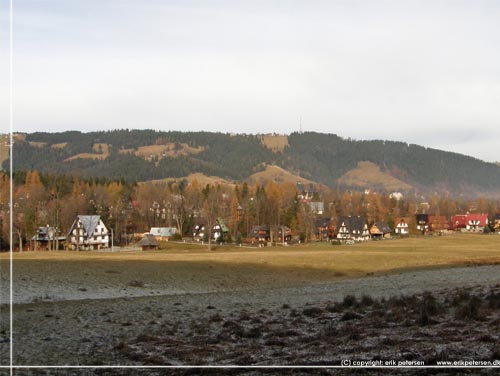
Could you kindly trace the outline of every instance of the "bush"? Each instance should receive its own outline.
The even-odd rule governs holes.
[[[170,237],[170,240],[173,241],[182,241],[182,235],[180,233],[176,233]]]

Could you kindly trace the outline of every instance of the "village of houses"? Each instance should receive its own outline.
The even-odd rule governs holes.
[[[460,213],[447,218],[443,216],[420,213],[410,217],[396,217],[392,227],[386,222],[369,223],[361,216],[352,216],[333,218],[323,217],[323,203],[302,198],[302,201],[310,207],[314,216],[314,234],[311,241],[350,245],[361,242],[390,239],[396,237],[447,235],[457,232],[463,232],[480,234],[494,232],[500,234],[500,212],[490,219],[487,214],[475,213]],[[286,225],[253,225],[248,236],[236,242],[230,240],[227,218],[217,217],[212,222],[200,216],[189,233],[181,235],[176,227],[151,227],[150,232],[131,235],[133,249],[151,250],[160,249],[161,242],[170,241],[191,242],[197,244],[215,243],[220,245],[233,244],[239,246],[261,247],[276,246],[287,246],[300,244],[305,242]],[[36,234],[30,241],[29,250],[100,250],[119,249],[113,245],[113,230],[109,228],[99,215],[79,214],[75,219],[66,236],[55,236],[54,228],[49,226],[39,227]]]

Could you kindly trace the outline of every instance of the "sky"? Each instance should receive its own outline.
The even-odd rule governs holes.
[[[13,29],[14,93],[14,130],[20,132],[77,130],[86,131],[129,128],[140,129],[250,133],[289,133],[300,130],[333,133],[345,138],[397,140],[469,155],[491,162],[499,161],[500,127],[500,2],[496,0],[180,0],[15,0]],[[8,13],[6,0],[0,0],[0,71],[5,72]],[[8,102],[8,74],[0,76],[0,103]]]

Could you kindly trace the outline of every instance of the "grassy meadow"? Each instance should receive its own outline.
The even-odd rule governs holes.
[[[28,252],[14,254],[14,280],[32,285],[47,284],[47,290],[57,286],[77,289],[83,286],[130,288],[132,282],[152,287],[152,292],[167,287],[176,291],[211,291],[301,285],[376,274],[391,273],[414,269],[500,263],[500,235],[454,234],[447,236],[433,236],[368,242],[349,246],[318,243],[297,246],[256,248],[234,247],[217,247],[209,252],[206,246],[191,244],[163,243],[160,251],[134,251]],[[7,272],[9,254],[1,254],[0,265],[3,271]]]

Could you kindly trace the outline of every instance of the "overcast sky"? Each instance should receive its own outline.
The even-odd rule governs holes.
[[[22,132],[75,130],[88,131],[123,128],[151,128],[161,130],[200,130],[247,133],[289,133],[299,130],[301,117],[303,130],[333,133],[350,138],[399,140],[470,155],[489,161],[500,161],[500,1],[462,0],[327,0],[223,0],[217,1],[161,0],[15,0],[14,8],[14,129]],[[2,22],[9,19],[4,6],[0,16]],[[0,36],[5,43],[5,26]]]

